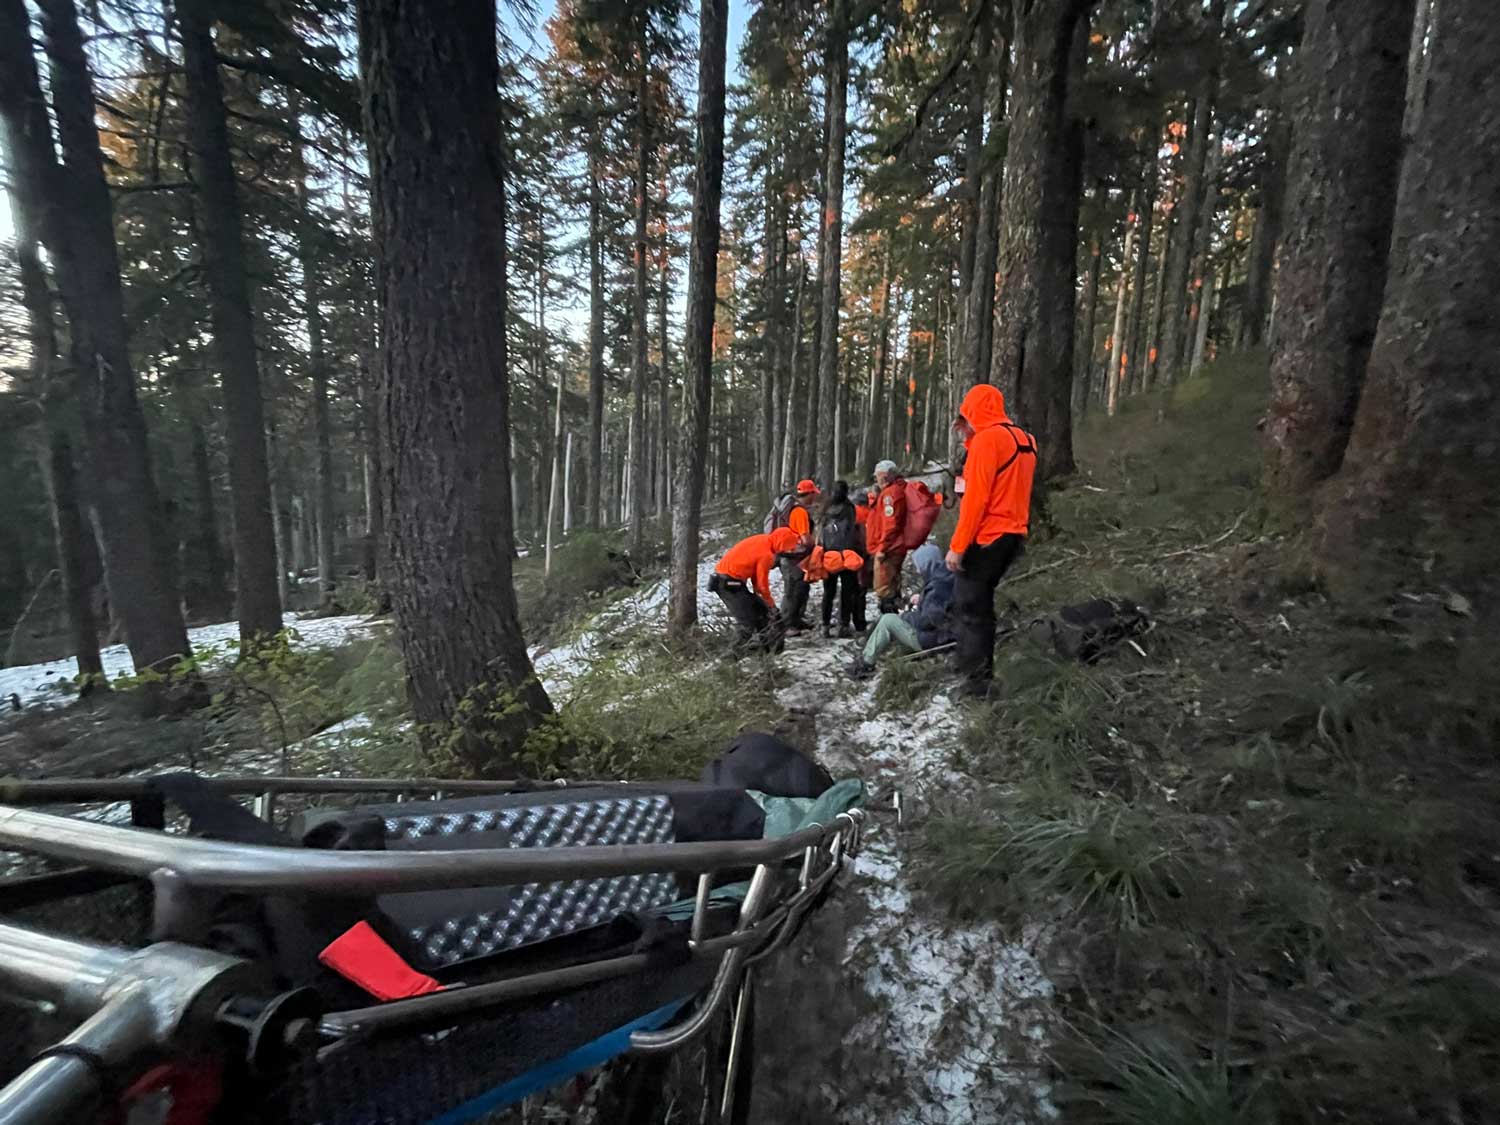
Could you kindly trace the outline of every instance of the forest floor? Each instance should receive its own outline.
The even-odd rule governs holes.
[[[994,701],[955,704],[946,667],[934,659],[889,666],[875,683],[846,680],[850,643],[796,637],[782,656],[731,662],[719,604],[705,592],[703,638],[686,648],[664,643],[665,588],[650,557],[630,587],[605,537],[576,536],[547,581],[535,557],[518,563],[517,585],[539,672],[561,711],[532,747],[532,768],[581,776],[691,776],[742,728],[774,729],[870,789],[872,825],[848,879],[760,984],[754,1121],[972,1122],[1484,1121],[1500,1101],[1500,825],[1494,815],[1500,777],[1492,752],[1500,722],[1490,647],[1497,608],[1472,593],[1425,587],[1420,573],[1394,598],[1356,604],[1325,593],[1297,532],[1268,520],[1259,493],[1255,423],[1267,396],[1263,357],[1232,357],[1172,391],[1133,400],[1116,420],[1090,419],[1079,430],[1079,474],[1051,493],[1027,554],[1000,589],[1012,624],[1100,594],[1134,598],[1152,608],[1155,628],[1088,667],[1060,660],[1018,630],[1002,642]],[[124,698],[49,709],[31,706],[0,721],[0,770],[36,774],[40,746],[51,773],[71,746],[158,746],[161,761],[211,768],[390,773],[422,769],[401,704],[400,668],[385,625],[335,647],[292,643],[256,673],[213,670],[215,706],[171,722],[132,715]],[[710,556],[760,518],[749,504],[714,511]],[[89,773],[147,768],[95,761]]]

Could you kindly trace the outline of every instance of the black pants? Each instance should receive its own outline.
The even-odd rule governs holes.
[[[963,569],[956,576],[954,595],[954,611],[957,639],[956,667],[960,674],[972,680],[987,681],[993,677],[994,648],[996,627],[995,592],[1000,579],[1022,552],[1025,536],[1006,534],[986,545],[972,545],[962,554]]]
[[[758,647],[780,652],[782,642],[779,629],[772,623],[769,607],[746,583],[715,574],[710,581],[710,589],[717,594],[736,623],[735,650],[739,652]]]
[[[781,609],[783,620],[789,625],[803,625],[809,594],[809,585],[798,562],[790,559],[783,559],[780,564],[783,581],[783,596]]]
[[[852,626],[861,631],[866,628],[865,607],[865,595],[857,572],[845,571],[823,578],[822,585],[821,618],[824,626],[830,625],[834,600],[838,597],[840,626]]]

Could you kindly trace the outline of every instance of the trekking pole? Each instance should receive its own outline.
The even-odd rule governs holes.
[[[925,649],[896,658],[898,662],[912,661],[948,651],[957,648],[957,642],[949,642],[944,644]]]

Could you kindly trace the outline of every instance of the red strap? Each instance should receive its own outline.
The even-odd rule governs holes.
[[[364,920],[349,928],[319,953],[320,962],[383,1001],[413,997],[442,990],[443,986],[436,980],[414,969]]]

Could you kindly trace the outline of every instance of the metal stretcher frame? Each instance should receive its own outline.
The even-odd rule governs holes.
[[[647,1053],[677,1050],[703,1033],[734,997],[735,1015],[728,1070],[735,1070],[750,966],[784,944],[858,845],[865,814],[856,809],[784,837],[753,841],[421,852],[324,851],[220,842],[92,822],[15,805],[138,800],[152,794],[146,780],[0,782],[0,850],[19,850],[163,885],[288,894],[337,892],[365,894],[672,871],[700,871],[688,946],[695,958],[719,958],[703,1000],[677,1026],[631,1034],[631,1049]],[[0,921],[0,985],[17,995],[84,1019],[71,1034],[0,1091],[0,1121],[25,1124],[65,1120],[100,1087],[99,1064],[117,1064],[150,1047],[163,1048],[219,1020],[237,990],[252,989],[253,967],[237,959],[190,946],[162,942],[139,951],[96,945]],[[358,1031],[383,1030],[492,1009],[517,999],[553,993],[640,970],[644,955],[632,955],[324,1015],[297,1033],[332,1040]],[[208,780],[220,794],[253,797],[257,814],[272,819],[277,795],[502,793],[564,787],[565,783],[458,782],[435,779],[321,779],[263,777]],[[706,938],[713,872],[753,868],[733,931]],[[799,858],[801,866],[791,893],[772,904],[774,871]],[[629,783],[590,783],[630,788]]]

